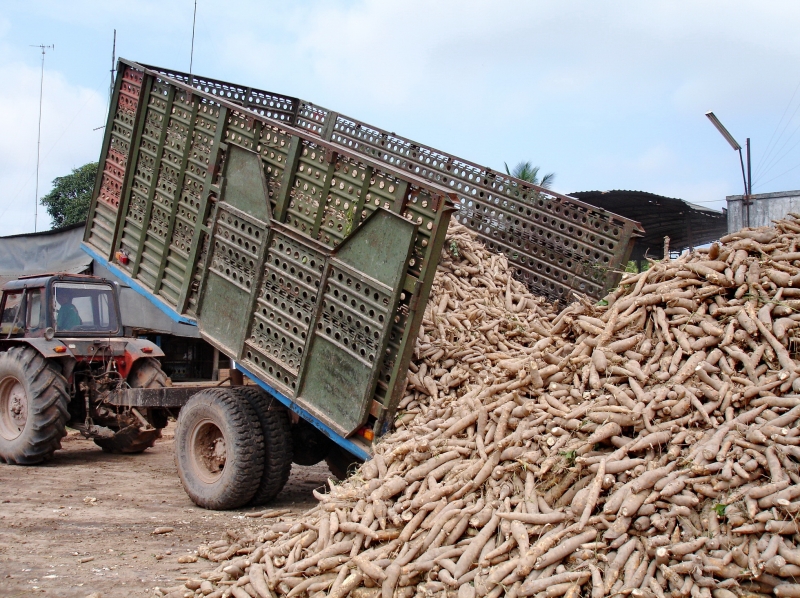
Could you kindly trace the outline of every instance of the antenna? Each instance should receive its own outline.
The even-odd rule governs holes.
[[[108,101],[108,108],[107,112],[110,112],[116,73],[116,57],[115,53],[116,45],[116,28],[113,31],[112,56],[110,74],[110,83]],[[91,130],[95,131],[100,130],[105,128],[105,124]]]
[[[116,65],[115,51],[116,45],[116,29],[114,29],[113,36],[112,55],[111,68],[110,72],[111,76],[110,78],[109,97],[109,107],[113,95],[114,81],[115,83]]]
[[[34,228],[34,232],[37,232],[38,216],[38,192],[39,178],[40,156],[41,134],[42,101],[43,93],[43,74],[45,55],[47,49],[54,49],[54,45],[48,45],[41,44],[37,45],[31,45],[31,47],[37,47],[41,49],[42,57],[41,67],[40,88],[39,116],[38,121],[37,148],[36,182],[35,191],[35,207]]]
[[[197,6],[197,0],[194,0],[193,27],[192,28],[191,49],[190,54],[189,77],[189,85],[192,86],[193,84],[192,70],[193,64],[193,53],[195,33],[196,18]]]

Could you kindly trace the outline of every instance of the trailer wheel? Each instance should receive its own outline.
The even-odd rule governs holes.
[[[299,422],[291,426],[292,439],[293,443],[293,463],[303,466],[312,466],[317,464],[324,460],[335,445],[330,439],[312,425],[302,419]]]
[[[213,388],[204,390],[194,395],[180,411],[175,432],[175,458],[179,476],[188,495],[199,506],[212,509],[233,509],[247,504],[255,495],[259,488],[264,468],[264,440],[256,411],[248,402],[232,389]]]
[[[142,415],[155,428],[142,430],[139,422],[117,430],[114,436],[110,438],[95,438],[93,442],[102,448],[104,452],[133,454],[140,453],[153,446],[161,436],[161,429],[167,425],[167,419],[163,410],[153,409],[142,410]],[[133,388],[159,388],[168,386],[168,377],[161,368],[160,363],[155,358],[144,358],[137,361],[134,365],[128,377],[128,384]]]
[[[52,457],[53,453],[61,447],[61,440],[66,434],[65,426],[68,419],[68,408],[69,396],[66,379],[61,375],[59,366],[47,360],[31,347],[14,347],[0,354],[0,460],[11,464],[30,465],[42,462]]]
[[[262,389],[252,386],[238,386],[233,389],[254,408],[260,423],[264,439],[264,469],[258,489],[250,503],[254,505],[261,505],[273,500],[280,492],[288,480],[291,472],[293,453],[291,430],[291,426],[288,413],[284,409],[270,410],[272,400]]]
[[[344,480],[356,470],[363,462],[359,459],[337,445],[335,445],[330,450],[325,460],[332,474],[339,480]]]

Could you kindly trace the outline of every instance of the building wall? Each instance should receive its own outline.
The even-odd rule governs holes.
[[[749,227],[771,226],[773,221],[784,217],[791,212],[800,213],[800,190],[774,193],[756,194],[751,196],[750,215]],[[741,195],[726,197],[728,207],[727,211],[728,233],[735,232],[747,226],[747,208]]]

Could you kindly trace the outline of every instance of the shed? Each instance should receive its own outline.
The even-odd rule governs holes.
[[[647,257],[659,259],[663,257],[664,236],[670,237],[670,250],[679,252],[715,241],[727,233],[727,219],[725,210],[719,211],[675,198],[666,197],[643,191],[614,190],[575,192],[570,195],[590,204],[610,211],[640,222],[645,230],[644,236],[637,239],[631,254],[631,260],[641,262]]]

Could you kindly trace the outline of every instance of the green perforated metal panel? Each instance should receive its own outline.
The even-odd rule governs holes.
[[[255,99],[264,97],[279,98],[285,110],[281,117],[298,128],[360,154],[450,189],[456,196],[457,220],[475,232],[489,248],[506,255],[530,290],[554,300],[571,301],[573,290],[598,298],[617,283],[627,261],[635,238],[642,230],[638,223],[570,197],[548,190],[337,113],[304,100],[202,78],[193,83],[186,74],[163,69],[155,69],[165,76],[224,93],[235,90],[229,97],[235,102],[251,107],[259,106]]]
[[[117,211],[105,215],[103,197],[96,193],[87,235],[108,221],[109,234],[104,251],[123,272],[160,302],[181,315],[195,318],[205,339],[341,435],[348,435],[367,422],[380,434],[388,428],[404,387],[406,373],[453,207],[448,189],[287,124],[295,120],[296,105],[287,99],[205,81],[199,89],[125,61],[122,68],[138,73],[144,90],[131,136],[128,181],[122,186]]]
[[[140,70],[124,65],[119,71],[113,95],[102,148],[101,169],[96,182],[84,240],[102,255],[110,257],[115,238],[115,232],[121,200],[125,193],[130,177],[129,170],[132,142],[137,136],[141,110],[141,96],[143,92],[143,74]]]

